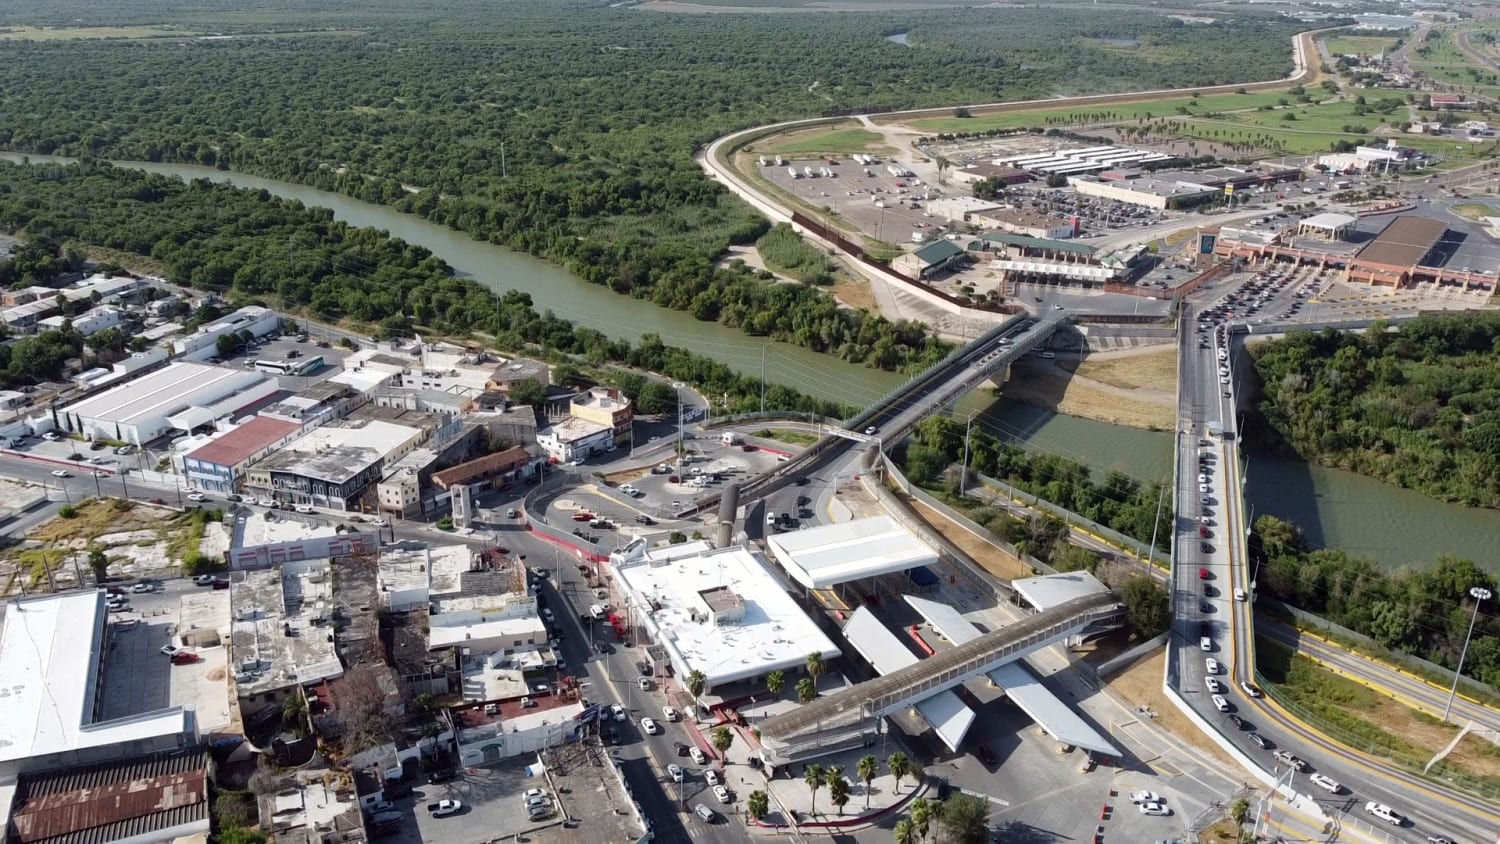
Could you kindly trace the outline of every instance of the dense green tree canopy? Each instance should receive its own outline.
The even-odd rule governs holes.
[[[1283,444],[1304,458],[1366,474],[1446,500],[1487,507],[1500,506],[1500,357],[1500,313],[1424,317],[1388,333],[1381,324],[1360,335],[1336,332],[1298,333],[1254,350],[1256,370],[1264,384],[1264,400],[1258,409]]]

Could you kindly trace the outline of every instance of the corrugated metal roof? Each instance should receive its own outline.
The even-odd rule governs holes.
[[[100,844],[197,823],[208,824],[207,777],[207,754],[198,751],[150,758],[131,764],[105,764],[22,779],[11,821],[14,834],[10,840],[28,844]]]

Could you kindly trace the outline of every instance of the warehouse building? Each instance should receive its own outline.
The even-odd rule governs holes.
[[[177,339],[174,344],[174,354],[192,360],[206,360],[217,355],[217,343],[220,336],[235,335],[246,332],[253,338],[260,338],[280,331],[282,324],[280,315],[269,309],[259,306],[246,306],[209,325],[200,328],[193,334]]]
[[[1072,176],[1068,180],[1074,191],[1081,195],[1118,201],[1161,210],[1188,207],[1204,203],[1222,194],[1222,189],[1196,183],[1150,178],[1142,178],[1117,181],[1104,180],[1093,176]]]
[[[80,434],[87,439],[108,439],[141,446],[173,431],[187,432],[268,398],[279,390],[276,382],[257,372],[228,369],[194,363],[178,362],[53,412],[55,425],[64,431]]]

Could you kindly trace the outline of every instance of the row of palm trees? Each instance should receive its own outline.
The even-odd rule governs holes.
[[[800,703],[808,703],[818,697],[817,684],[819,679],[827,670],[827,665],[822,653],[812,652],[806,657],[805,666],[808,676],[800,679],[797,684],[796,691]],[[706,674],[699,670],[693,670],[684,681],[684,687],[696,702],[706,690],[707,682]],[[782,671],[776,670],[767,675],[767,689],[772,696],[779,698],[785,687],[785,676]]]
[[[827,787],[831,801],[841,815],[851,796],[851,785],[842,766],[810,764],[804,769],[803,780],[812,792],[808,814],[814,814],[818,790]],[[885,768],[893,776],[897,794],[901,779],[920,775],[920,769],[905,753],[895,752],[886,759]],[[864,783],[865,809],[869,808],[872,782],[880,772],[880,763],[874,755],[865,755],[857,761],[855,771],[857,778]],[[756,790],[747,797],[747,811],[754,820],[761,821],[769,811],[769,798],[765,791]]]

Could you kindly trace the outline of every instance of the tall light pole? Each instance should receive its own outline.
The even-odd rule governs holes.
[[[972,423],[972,419],[977,411],[970,410],[966,424],[964,443],[964,456],[961,468],[959,498],[962,499],[965,494],[970,448],[970,434]]]
[[[1492,597],[1491,591],[1483,587],[1474,586],[1468,590],[1470,596],[1475,599],[1474,613],[1471,617],[1471,621],[1455,674],[1455,680],[1446,705],[1443,720],[1446,724],[1449,717],[1459,681],[1461,677],[1462,668],[1480,607],[1483,601]]]

